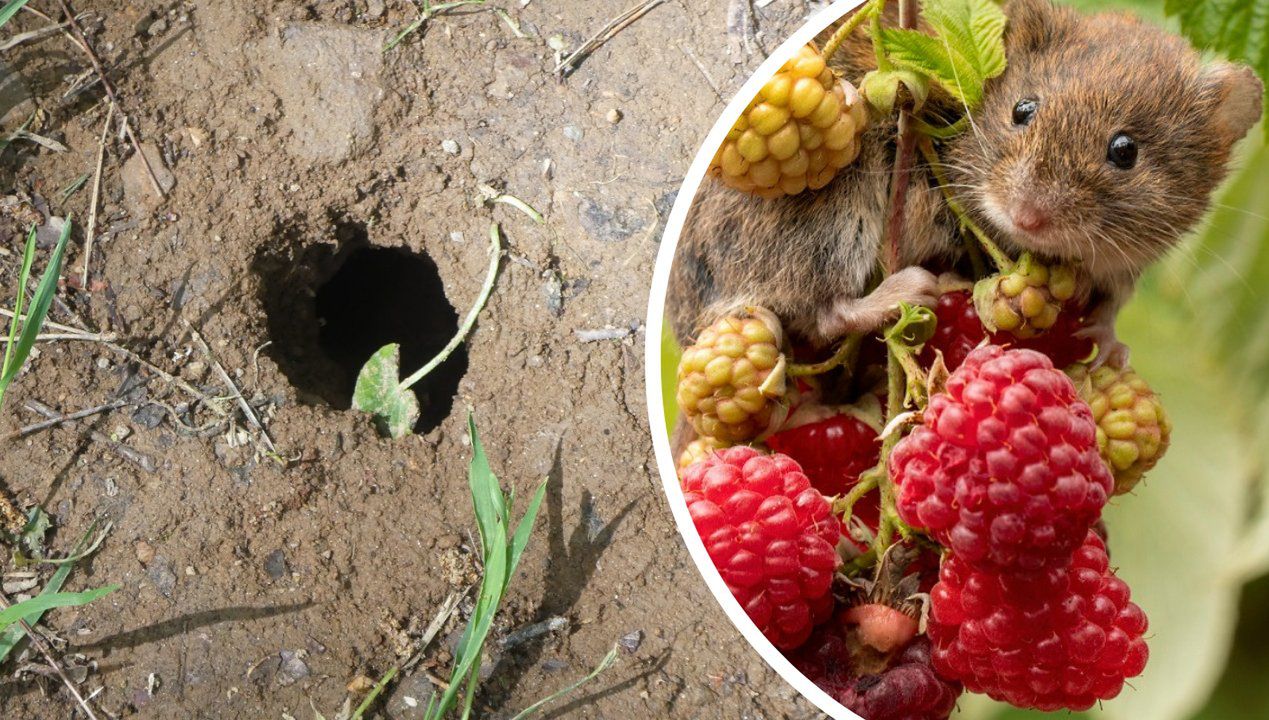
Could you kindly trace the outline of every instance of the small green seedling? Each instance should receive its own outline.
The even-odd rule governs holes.
[[[381,434],[398,439],[410,432],[417,422],[420,411],[417,399],[410,389],[449,357],[468,335],[492,291],[497,274],[501,252],[501,237],[497,224],[490,224],[490,258],[488,271],[479,296],[456,334],[440,352],[417,371],[405,379],[400,381],[400,346],[395,343],[387,345],[375,352],[359,372],[355,386],[352,405],[354,409],[372,414]]]
[[[27,359],[42,327],[57,288],[61,265],[71,228],[71,218],[66,217],[59,239],[43,275],[40,280],[29,308],[25,308],[26,289],[32,268],[36,245],[36,229],[34,225],[30,229],[19,274],[16,298],[0,371],[0,409],[3,404],[8,387],[21,370]]]
[[[483,575],[475,608],[457,646],[448,687],[438,699],[434,694],[424,715],[425,720],[439,720],[455,706],[460,691],[464,691],[462,719],[469,718],[477,689],[482,651],[492,626],[492,622],[512,577],[527,545],[546,490],[546,480],[540,484],[518,525],[511,531],[511,516],[514,494],[504,495],[497,478],[491,470],[473,418],[469,414],[468,425],[473,454],[469,474],[473,504],[480,536],[483,562]]]

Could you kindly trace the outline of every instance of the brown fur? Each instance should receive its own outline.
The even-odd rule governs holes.
[[[1110,324],[1140,271],[1178,241],[1208,209],[1211,192],[1225,175],[1232,146],[1260,116],[1261,84],[1246,68],[1222,63],[1204,68],[1197,53],[1178,37],[1122,15],[1082,16],[1044,0],[1014,0],[1006,7],[1008,70],[988,86],[984,104],[974,115],[974,128],[941,147],[955,191],[974,216],[1011,251],[1026,250],[1083,264],[1099,295],[1108,298],[1097,321]],[[825,310],[864,296],[875,283],[894,151],[894,125],[882,125],[865,135],[859,160],[822,190],[775,200],[753,198],[708,179],[696,197],[678,246],[668,296],[669,318],[681,342],[723,310],[741,302],[765,305],[783,318],[788,330],[820,344],[833,341],[844,325],[825,322]],[[913,172],[902,251],[905,265],[956,258],[961,248],[958,233],[924,167]],[[873,65],[872,50],[858,32],[834,62],[845,77],[857,82]],[[1025,234],[1010,225],[1008,207],[1023,198],[1052,216],[1044,233]],[[1133,135],[1141,151],[1134,169],[1118,170],[1105,160],[1110,137],[1120,131]],[[1019,128],[1012,123],[1012,108],[1023,97],[1034,97],[1041,104],[1031,124]],[[957,113],[947,97],[931,99],[950,121]]]

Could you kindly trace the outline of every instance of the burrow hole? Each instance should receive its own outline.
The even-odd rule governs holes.
[[[254,266],[262,279],[262,298],[272,342],[267,351],[297,391],[301,402],[349,409],[358,370],[375,351],[389,343],[400,343],[402,375],[415,371],[441,350],[457,330],[459,317],[446,297],[436,264],[428,255],[399,248],[383,248],[370,245],[365,227],[358,223],[336,223],[336,244],[314,245],[297,254],[259,255]],[[425,434],[439,425],[450,413],[461,380],[469,365],[465,345],[461,347],[413,388],[422,410],[414,431]]]

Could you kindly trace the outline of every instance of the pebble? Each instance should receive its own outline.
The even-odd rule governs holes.
[[[269,577],[274,580],[279,580],[287,573],[287,565],[285,555],[281,549],[272,552],[265,558],[264,568]]]
[[[367,16],[371,18],[380,18],[384,13],[386,9],[384,0],[368,0],[367,5]]]
[[[575,142],[579,141],[583,138],[584,134],[581,128],[575,125],[568,125],[563,128],[563,132],[566,138]]]
[[[451,139],[447,139],[441,142],[442,150],[448,154],[453,155],[458,155],[461,149],[458,143]]]
[[[621,637],[618,642],[620,646],[626,653],[631,654],[635,653],[639,648],[643,642],[644,634],[642,630],[635,630]]]
[[[607,111],[606,118],[610,124],[617,124],[622,120],[623,116],[622,112],[618,108],[613,108]]]

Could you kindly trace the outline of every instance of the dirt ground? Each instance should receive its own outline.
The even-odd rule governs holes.
[[[712,600],[678,539],[656,476],[647,429],[642,363],[647,289],[663,223],[695,148],[746,73],[818,4],[781,0],[753,11],[749,2],[669,0],[620,33],[561,82],[553,74],[559,48],[574,49],[633,0],[498,0],[525,38],[493,12],[471,7],[438,17],[389,53],[382,46],[418,12],[404,0],[108,2],[72,2],[114,80],[124,109],[168,194],[160,200],[130,143],[112,132],[106,143],[90,282],[79,283],[92,181],[63,200],[61,190],[94,169],[106,110],[100,83],[66,96],[92,78],[88,58],[60,34],[7,49],[0,110],[7,133],[40,109],[32,130],[67,146],[63,153],[18,140],[0,155],[0,291],[10,306],[25,223],[37,219],[47,247],[62,216],[76,218],[56,323],[117,333],[116,346],[84,341],[45,342],[0,413],[0,436],[42,419],[24,406],[34,399],[67,413],[124,398],[129,405],[85,421],[0,443],[0,484],[25,507],[39,503],[55,518],[54,549],[66,552],[97,517],[114,524],[102,548],[74,571],[68,590],[119,582],[121,590],[88,607],[54,611],[46,620],[69,664],[89,665],[82,687],[104,718],[307,718],[336,715],[354,677],[377,675],[406,658],[445,599],[475,581],[464,415],[473,408],[496,472],[524,497],[542,477],[550,478],[546,509],[497,625],[478,706],[486,717],[505,717],[582,675],[622,638],[619,663],[552,713],[553,717],[766,718],[814,716],[740,638]],[[486,267],[489,221],[501,222],[509,248],[494,294],[468,344],[423,389],[421,432],[396,442],[378,438],[365,416],[347,410],[354,367],[375,346],[398,339],[410,370],[442,345],[475,296]],[[0,685],[0,714],[9,719],[79,716],[58,681],[21,669],[34,655],[8,661]],[[469,597],[418,665],[398,682],[380,710],[381,717],[418,718],[470,604]],[[261,416],[286,468],[259,452],[266,441],[229,402],[217,361]],[[543,212],[541,227],[506,205],[482,205],[481,183],[515,194]],[[2,34],[43,28],[49,22],[22,12]],[[32,7],[56,16],[56,1],[32,0]],[[122,457],[114,441],[145,457]],[[589,341],[588,329],[616,338]]]

